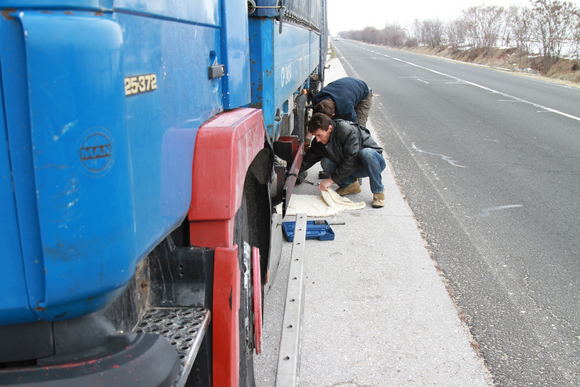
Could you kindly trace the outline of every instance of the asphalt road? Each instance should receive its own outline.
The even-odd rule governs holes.
[[[525,76],[348,41],[334,41],[347,74],[366,80],[375,93],[371,118],[386,148],[391,166],[398,182],[421,226],[433,257],[443,271],[451,293],[479,346],[479,350],[498,386],[580,386],[579,354],[580,202],[580,89]]]

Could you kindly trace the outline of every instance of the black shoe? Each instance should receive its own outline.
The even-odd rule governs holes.
[[[324,171],[319,171],[318,178],[321,179],[326,179],[330,178],[330,174],[328,172]]]

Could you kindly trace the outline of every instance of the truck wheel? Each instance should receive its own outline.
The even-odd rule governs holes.
[[[239,387],[255,387],[255,381],[253,363],[254,344],[253,341],[253,311],[252,298],[253,290],[251,277],[252,269],[251,248],[249,236],[248,212],[245,194],[241,206],[236,216],[235,229],[235,239],[238,246],[238,256],[240,271],[240,299],[239,322]]]

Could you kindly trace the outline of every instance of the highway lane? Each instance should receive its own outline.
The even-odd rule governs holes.
[[[422,227],[434,258],[442,270],[452,294],[466,320],[484,358],[498,385],[578,385],[578,347],[580,252],[580,89],[485,68],[347,41],[336,41],[335,45],[349,75],[364,78],[376,94],[371,118],[380,133],[398,181]]]

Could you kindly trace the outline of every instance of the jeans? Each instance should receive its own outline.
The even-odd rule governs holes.
[[[366,127],[366,125],[370,109],[372,105],[372,101],[373,97],[372,90],[370,90],[366,97],[361,100],[355,107],[355,111],[357,115],[357,123],[358,125]]]
[[[364,148],[359,152],[358,156],[364,166],[356,170],[340,184],[340,189],[354,183],[357,178],[367,177],[368,176],[370,180],[370,185],[372,193],[384,193],[384,186],[382,183],[382,178],[381,173],[386,167],[386,162],[381,153],[374,149],[370,148]],[[338,166],[335,162],[328,158],[322,158],[321,163],[322,169],[331,175]]]

